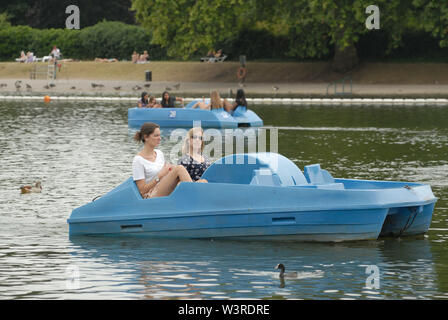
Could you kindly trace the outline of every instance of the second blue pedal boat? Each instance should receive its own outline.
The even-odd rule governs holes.
[[[194,121],[201,121],[201,127],[206,128],[227,128],[250,127],[258,127],[263,126],[263,122],[258,115],[244,107],[240,106],[236,108],[232,114],[228,113],[224,109],[206,110],[202,110],[198,108],[192,109],[191,106],[195,104],[198,100],[194,100],[188,104],[185,108],[133,108],[128,109],[128,126],[138,128],[145,122],[153,122],[158,124],[162,127],[167,127],[176,128],[181,127],[192,128],[194,125]]]

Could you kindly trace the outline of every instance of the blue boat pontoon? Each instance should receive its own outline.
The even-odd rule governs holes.
[[[383,236],[396,237],[426,233],[431,223],[434,206],[437,200],[429,185],[409,182],[403,182],[335,179],[317,164],[306,166],[303,173],[292,161],[275,153],[252,153],[226,156],[210,166],[203,176],[210,183],[181,183],[170,196],[143,200],[132,177],[99,199],[75,209],[68,220],[70,235],[118,235],[169,238],[194,238],[313,241],[338,241],[376,239]]]
[[[253,111],[249,110],[245,107],[239,106],[230,114],[223,109],[207,110],[202,110],[198,108],[190,108],[199,100],[195,100],[188,104],[185,108],[132,108],[128,109],[128,125],[131,127],[139,127],[146,122],[154,122],[158,124],[162,127],[185,127],[192,128],[194,121],[201,121],[201,127],[208,128],[227,128],[250,127],[258,127],[263,126],[263,122]]]

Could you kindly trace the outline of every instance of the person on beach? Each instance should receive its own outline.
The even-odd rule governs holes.
[[[214,57],[216,53],[215,50],[211,49],[210,49],[207,54],[207,57],[212,58]]]
[[[145,50],[143,54],[139,56],[137,63],[144,63],[148,62],[149,55],[147,50]]]
[[[220,49],[215,53],[214,57],[216,58],[220,58],[222,55],[222,49]]]
[[[182,151],[183,157],[177,163],[185,167],[193,181],[197,181],[202,180],[201,182],[206,182],[206,180],[201,178],[206,169],[211,165],[210,161],[203,155],[202,155],[204,147],[203,131],[201,127],[196,127],[189,130],[186,138],[183,145]]]
[[[235,102],[234,100],[233,104],[228,104],[224,106],[225,110],[230,113],[232,114],[236,107],[241,106],[248,108],[247,107],[247,103],[244,90],[242,89],[238,89],[236,95]]]
[[[57,61],[60,57],[61,55],[60,49],[56,47],[58,46],[53,46],[53,48],[51,52],[50,51],[50,56],[55,60]]]
[[[140,193],[143,198],[150,198],[161,197],[170,195],[180,182],[193,182],[189,174],[186,170],[184,166],[170,164],[166,162],[162,151],[155,148],[161,143],[161,133],[159,124],[148,122],[143,124],[140,130],[135,133],[134,140],[143,143],[143,149],[134,157],[132,165],[133,175],[133,179],[137,186]]]
[[[210,95],[210,103],[208,103],[208,104],[203,101],[199,101],[192,106],[193,109],[199,107],[200,109],[207,110],[218,109],[223,108],[226,106],[231,109],[232,105],[227,99],[222,99],[217,91],[212,91]]]
[[[16,59],[18,62],[26,62],[27,58],[27,57],[24,52],[25,51],[21,51],[21,53],[20,58]]]
[[[175,108],[175,102],[178,101],[182,102],[183,104],[183,98],[172,96],[170,95],[168,91],[165,91],[164,93],[163,91],[161,105],[164,108]]]
[[[132,63],[137,63],[137,62],[139,58],[139,56],[137,52],[135,50],[132,55]]]

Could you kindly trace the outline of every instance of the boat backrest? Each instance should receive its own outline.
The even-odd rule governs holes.
[[[258,170],[254,170],[252,179],[250,183],[252,185],[256,185],[275,186],[281,186],[282,184],[281,180],[277,174],[273,173],[269,170],[265,169],[260,169]]]
[[[302,185],[308,183],[305,177],[299,168],[291,161],[283,156],[276,153],[250,153],[248,154],[237,154],[226,156],[214,162],[206,171],[202,177],[210,182],[244,184],[262,184],[286,186]],[[273,177],[268,178],[269,174]]]
[[[321,169],[320,164],[315,164],[311,165],[305,166],[304,171],[305,176],[310,185],[314,185],[319,189],[344,189],[343,183],[336,183],[335,180],[327,170]]]
[[[304,170],[304,174],[308,182],[308,183],[315,184],[323,184],[334,183],[335,181],[334,179],[328,171],[321,169],[320,164],[315,164],[311,165],[305,166]]]

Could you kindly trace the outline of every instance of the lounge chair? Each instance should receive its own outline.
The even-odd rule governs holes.
[[[201,60],[203,62],[208,62],[212,63],[219,62],[223,62],[227,57],[227,55],[224,55],[220,57],[202,57]]]

